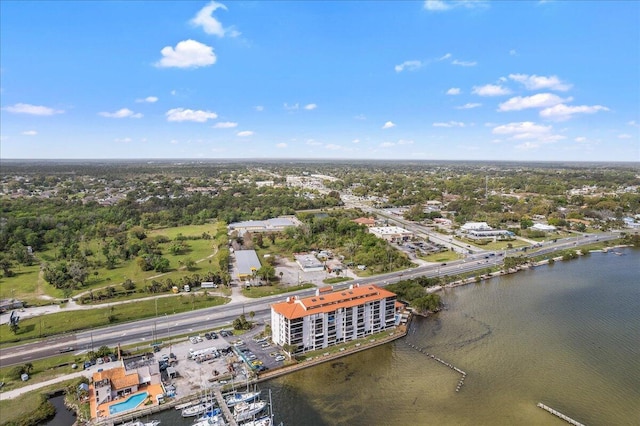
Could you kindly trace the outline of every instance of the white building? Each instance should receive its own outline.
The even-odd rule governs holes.
[[[395,226],[387,226],[383,227],[369,227],[368,232],[372,233],[378,237],[386,240],[392,242],[407,241],[413,237],[413,233],[405,229]]]
[[[461,226],[461,231],[465,232],[472,231],[488,231],[493,229],[485,222],[468,222]]]
[[[317,289],[315,295],[306,298],[290,297],[284,302],[276,303],[271,306],[272,341],[280,346],[291,345],[295,346],[291,353],[298,353],[322,349],[337,344],[356,339],[391,328],[395,327],[396,294],[374,285],[363,286],[352,286],[348,289],[335,291],[331,288],[324,290]]]
[[[543,224],[539,223],[535,223],[530,229],[538,231],[547,232],[551,232],[556,231],[556,227],[552,225]]]

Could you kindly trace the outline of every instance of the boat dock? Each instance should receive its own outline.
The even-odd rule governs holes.
[[[426,355],[432,359],[440,363],[461,374],[461,377],[456,387],[456,392],[459,392],[464,383],[467,373],[455,366],[439,358],[434,355],[427,352],[422,348],[416,346],[411,343],[407,343],[405,339],[405,343],[414,349]]]
[[[233,426],[237,426],[235,419],[225,401],[219,388],[215,388],[214,391],[214,395],[223,414],[226,420],[228,425]]]
[[[549,407],[544,404],[538,402],[537,406],[567,422],[575,426],[585,426],[585,425]]]

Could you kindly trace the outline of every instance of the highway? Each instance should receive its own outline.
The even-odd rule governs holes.
[[[270,317],[270,305],[289,296],[305,297],[315,294],[315,288],[248,301],[232,301],[225,305],[176,314],[162,316],[65,335],[56,336],[40,341],[2,349],[0,353],[0,365],[6,366],[28,362],[57,355],[64,348],[73,347],[76,354],[81,354],[104,345],[111,347],[134,344],[145,345],[157,341],[166,341],[172,336],[194,333],[221,327],[231,328],[231,323],[243,313],[248,316],[249,312],[254,312],[254,321],[268,321]],[[383,286],[405,279],[410,279],[423,276],[430,277],[449,275],[458,275],[501,265],[505,256],[519,254],[529,258],[600,241],[608,241],[620,238],[618,233],[589,234],[542,243],[540,247],[525,251],[514,249],[495,252],[486,251],[469,255],[462,259],[440,264],[432,264],[395,272],[357,279],[335,285],[334,289],[342,289],[357,284],[363,285],[372,284]]]

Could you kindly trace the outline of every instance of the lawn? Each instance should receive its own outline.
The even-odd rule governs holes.
[[[160,274],[155,271],[142,271],[134,259],[120,262],[112,269],[102,268],[91,270],[83,288],[72,292],[71,296],[91,290],[101,289],[110,286],[119,287],[125,280],[130,279],[136,284],[136,288],[140,289],[144,287],[147,281],[156,278],[178,280],[185,275],[202,274],[219,271],[219,266],[214,254],[220,239],[218,234],[221,229],[226,229],[222,223],[201,225],[193,225],[151,230],[147,232],[149,237],[164,235],[172,241],[161,245],[163,256],[169,260],[171,269],[168,273]],[[65,297],[63,290],[56,289],[45,281],[40,274],[40,262],[49,262],[54,261],[57,249],[54,248],[37,253],[36,265],[15,267],[15,276],[8,278],[4,277],[0,278],[0,298],[14,298],[27,301],[31,305],[42,304],[37,300],[43,296],[60,299]],[[103,240],[95,239],[80,243],[82,250],[88,250],[93,254],[87,257],[92,261],[103,261],[107,260],[102,253],[102,246]],[[212,239],[189,239],[183,240],[188,247],[183,253],[175,255],[169,253],[168,248],[175,238],[180,234],[186,238],[193,237],[201,237],[205,232],[211,235]],[[189,259],[196,261],[196,266],[189,271],[181,265]]]
[[[294,286],[277,286],[269,285],[254,287],[242,288],[242,294],[247,297],[254,298],[259,298],[278,294],[282,294],[315,287],[313,284],[307,283]]]
[[[448,250],[439,253],[435,253],[421,258],[422,259],[429,262],[439,263],[444,262],[456,260],[460,258],[459,254],[453,251]]]
[[[0,326],[0,345],[18,342],[22,343],[26,341],[52,335],[93,328],[101,327],[114,324],[134,321],[155,316],[159,316],[220,305],[227,303],[229,299],[216,296],[197,295],[192,293],[161,297],[151,300],[143,300],[119,304],[115,306],[101,308],[97,307],[91,309],[75,310],[51,314],[41,317],[28,318],[20,321],[17,334],[12,333],[6,324]]]

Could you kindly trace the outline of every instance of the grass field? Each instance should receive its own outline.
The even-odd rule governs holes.
[[[7,344],[27,341],[47,336],[66,333],[79,330],[93,328],[142,319],[156,316],[156,305],[158,316],[215,306],[226,304],[230,299],[216,296],[198,295],[192,293],[158,298],[152,300],[142,300],[129,303],[123,303],[115,306],[82,310],[73,310],[51,314],[41,317],[28,318],[20,321],[18,334],[11,333],[7,324],[0,326],[0,347]]]
[[[316,287],[313,284],[307,283],[294,286],[287,286],[287,287],[267,285],[263,286],[244,288],[242,290],[242,294],[247,297],[254,298],[259,298],[278,294],[282,294],[299,290]]]
[[[178,280],[183,276],[197,273],[218,272],[219,268],[215,253],[215,248],[219,242],[218,235],[221,229],[225,230],[223,222],[213,224],[195,225],[158,229],[147,231],[147,235],[151,237],[161,235],[165,236],[172,241],[180,234],[185,237],[201,237],[204,232],[211,235],[212,239],[187,239],[183,242],[189,247],[184,253],[173,255],[167,249],[170,243],[160,245],[164,256],[169,260],[171,270],[163,274],[153,271],[142,271],[134,260],[121,261],[112,269],[102,268],[91,270],[83,288],[72,292],[71,296],[91,290],[96,290],[111,286],[121,290],[120,286],[125,280],[130,279],[135,283],[137,289],[144,288],[146,281],[154,279],[168,279]],[[63,290],[57,289],[47,283],[40,273],[40,262],[49,262],[54,260],[56,256],[56,247],[36,254],[36,263],[28,267],[24,266],[14,267],[15,277],[0,277],[0,298],[14,298],[26,301],[31,305],[42,304],[43,297],[49,299],[61,299],[65,297]],[[88,259],[103,262],[107,260],[102,253],[102,240],[94,240],[81,242],[81,250],[89,249],[93,254]],[[181,264],[190,259],[197,263],[191,271],[181,268]]]

